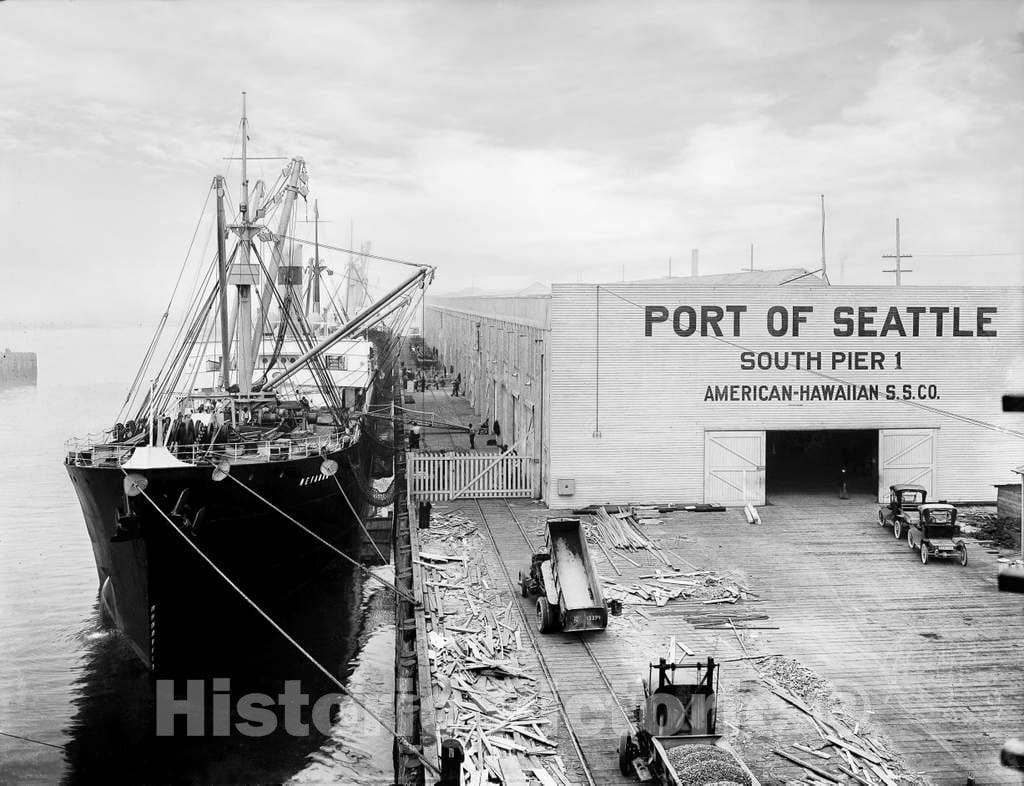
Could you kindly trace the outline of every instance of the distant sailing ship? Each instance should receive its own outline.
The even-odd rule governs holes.
[[[265,609],[282,609],[294,590],[333,555],[319,538],[356,557],[363,534],[358,521],[375,495],[368,478],[375,439],[368,416],[376,395],[375,382],[393,359],[396,330],[432,279],[433,267],[412,265],[414,272],[373,303],[368,301],[364,253],[350,273],[344,305],[322,308],[318,224],[315,256],[305,270],[289,231],[296,199],[308,194],[306,163],[293,157],[270,190],[259,181],[251,192],[247,174],[247,122],[243,102],[241,129],[241,189],[236,221],[228,225],[225,215],[226,179],[215,177],[217,252],[160,369],[146,387],[160,330],[148,350],[122,411],[125,418],[100,435],[69,441],[64,460],[84,513],[98,571],[102,605],[147,668],[155,669],[204,644],[203,631],[232,629],[232,592],[198,551]],[[352,277],[360,278],[361,298],[353,298]],[[230,256],[225,245],[230,234],[236,239]],[[263,224],[275,217],[276,232]],[[317,536],[294,525],[289,516]]]

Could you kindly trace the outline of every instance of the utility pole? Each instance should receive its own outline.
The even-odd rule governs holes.
[[[825,248],[825,218],[824,195],[823,193],[821,196],[821,207],[822,223],[821,242],[822,249],[821,262],[821,268],[822,278],[826,284],[829,284],[827,272]]]
[[[740,269],[744,272],[762,272],[761,270],[754,267],[754,243],[750,243],[750,250],[749,267],[745,269]]]
[[[883,272],[890,273],[895,273],[897,287],[901,287],[901,274],[904,273],[914,272],[911,270],[902,270],[902,260],[912,258],[912,255],[901,253],[900,224],[900,219],[896,218],[896,254],[883,254],[882,259],[896,259],[895,269],[883,270]]]
[[[668,277],[671,278],[672,276],[672,258],[670,255],[668,262]]]

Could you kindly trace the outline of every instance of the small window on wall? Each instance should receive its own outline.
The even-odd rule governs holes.
[[[329,371],[342,371],[347,370],[346,356],[342,355],[340,356],[328,355],[326,358],[326,366]]]

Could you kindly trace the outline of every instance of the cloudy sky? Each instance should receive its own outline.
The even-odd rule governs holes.
[[[921,284],[1024,283],[1024,11],[1018,2],[934,2],[470,3],[69,3],[11,0],[0,4],[0,251],[4,272],[0,295],[3,321],[143,319],[159,313],[185,253],[213,175],[226,169],[237,132],[241,90],[248,91],[252,156],[302,155],[307,161],[327,243],[372,242],[374,252],[435,264],[438,291],[476,287],[511,290],[540,282],[642,278],[688,270],[690,249],[700,247],[702,273],[730,272],[746,267],[753,242],[756,267],[818,267],[820,255],[820,194],[826,194],[828,270],[834,283],[888,283],[880,255],[894,250],[894,219],[902,218],[904,249],[915,255],[906,281]],[[253,175],[274,180],[279,162],[261,162]],[[237,164],[228,173],[237,195]]]

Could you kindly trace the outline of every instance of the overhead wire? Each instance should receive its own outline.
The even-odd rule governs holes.
[[[1024,256],[1024,251],[1014,251],[1012,252],[993,252],[971,253],[954,254],[948,253],[924,253],[914,252],[913,257],[943,257],[956,258],[979,257],[1017,256]]]
[[[370,252],[357,251],[327,244],[320,240],[319,246],[327,249],[359,256],[368,259],[395,263],[418,268],[434,268],[432,266],[400,259],[371,254]],[[290,239],[296,239],[304,243],[309,242],[306,240],[291,238],[286,235]]]
[[[198,218],[195,227],[166,306],[151,340],[138,371],[130,387],[118,417],[122,414],[130,402],[135,391],[151,360],[169,316],[172,305],[204,218],[210,197],[213,192],[212,181],[207,190],[205,199]]]

